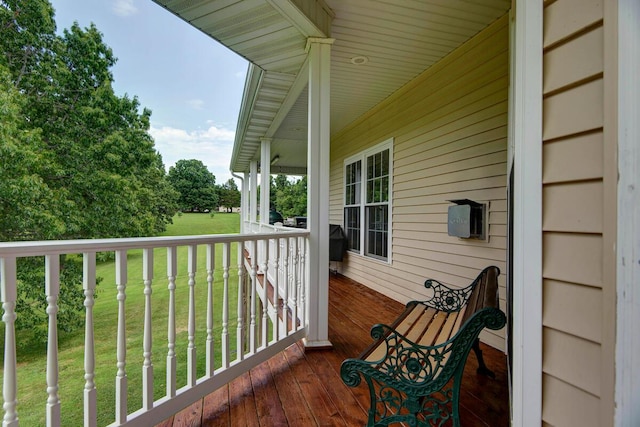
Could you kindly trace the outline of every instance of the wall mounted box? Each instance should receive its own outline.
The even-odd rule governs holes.
[[[463,238],[470,238],[482,240],[486,240],[486,226],[487,220],[486,216],[487,206],[485,203],[480,203],[467,199],[461,199],[457,200],[449,200],[456,205],[448,207],[448,235]]]

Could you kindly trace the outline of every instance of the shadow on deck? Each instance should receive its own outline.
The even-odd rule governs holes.
[[[346,387],[339,377],[340,365],[345,358],[357,356],[371,341],[369,330],[374,323],[391,323],[403,309],[403,305],[345,277],[332,275],[330,281],[329,338],[334,346],[332,350],[305,351],[301,343],[297,343],[218,390],[158,425],[163,427],[230,426],[250,426],[263,427],[286,426],[298,427],[315,426],[363,426],[366,422],[369,397],[365,383],[356,388]],[[473,354],[468,358],[462,385],[460,406],[461,424],[466,427],[483,426],[497,427],[509,425],[509,417],[506,357],[502,352],[481,344],[487,366],[497,374],[495,380],[476,374],[477,362]]]

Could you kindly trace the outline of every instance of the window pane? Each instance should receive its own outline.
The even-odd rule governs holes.
[[[385,150],[381,153],[382,157],[382,168],[381,175],[386,176],[390,175],[389,174],[389,150]]]
[[[389,200],[389,177],[387,176],[381,179],[381,197],[380,202],[388,202]]]
[[[389,198],[389,150],[383,150],[385,151],[367,157],[367,192],[366,203],[376,203],[387,202]]]
[[[367,228],[366,232],[367,236],[366,249],[366,254],[383,259],[387,259],[388,255],[388,208],[385,204],[380,206],[370,206],[366,208],[367,218]]]
[[[344,214],[345,234],[347,235],[348,243],[348,249],[358,251],[360,250],[360,207],[348,207],[344,209]]]
[[[345,204],[347,205],[360,204],[360,191],[361,171],[360,173],[361,165],[361,160],[353,163],[346,166],[345,179]]]

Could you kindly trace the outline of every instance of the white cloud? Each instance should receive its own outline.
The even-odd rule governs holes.
[[[113,6],[113,10],[116,14],[120,16],[127,17],[135,14],[138,10],[134,4],[134,0],[115,0]]]
[[[234,131],[220,127],[212,126],[204,130],[189,131],[168,126],[155,127],[152,125],[149,132],[154,139],[156,148],[162,156],[166,171],[179,160],[188,159],[200,159],[215,176],[218,184],[225,182],[231,177],[229,167],[235,135]]]
[[[187,104],[192,108],[196,110],[202,110],[204,106],[205,102],[203,100],[199,99],[191,99],[187,101]]]

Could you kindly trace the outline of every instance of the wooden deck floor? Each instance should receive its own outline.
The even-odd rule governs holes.
[[[302,427],[311,426],[361,426],[365,425],[368,405],[368,392],[363,382],[357,389],[344,386],[339,375],[340,364],[345,358],[357,356],[370,342],[369,329],[375,322],[390,323],[403,309],[402,305],[340,275],[330,277],[329,337],[334,347],[330,350],[305,351],[301,343],[291,346],[281,353],[162,423],[161,427],[234,426],[279,427],[284,426]],[[477,362],[474,355],[469,356],[462,385],[460,411],[462,425],[466,427],[485,426],[494,427],[507,426],[509,418],[506,361],[504,354],[482,344],[487,366],[496,373],[496,380],[476,375]]]

